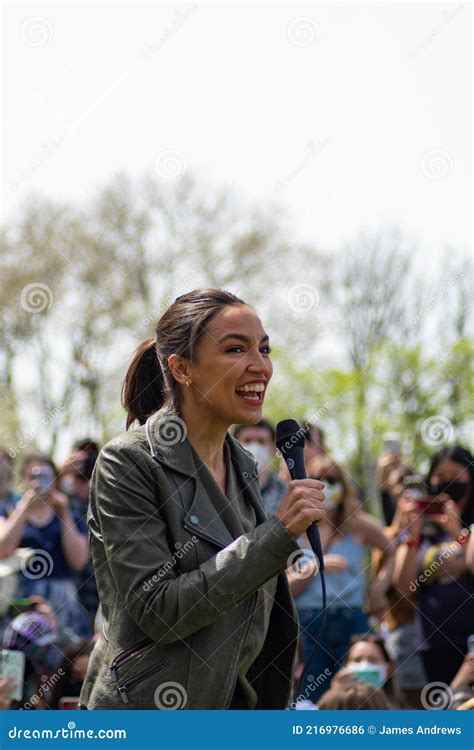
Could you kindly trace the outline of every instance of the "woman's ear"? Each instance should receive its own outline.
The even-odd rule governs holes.
[[[179,355],[175,354],[171,354],[168,358],[167,362],[173,377],[174,377],[177,382],[183,385],[192,381],[191,369],[188,361]]]

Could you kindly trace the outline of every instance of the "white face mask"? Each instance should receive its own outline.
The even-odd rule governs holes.
[[[64,476],[61,480],[61,490],[67,494],[71,495],[74,494],[75,486],[74,478],[70,474]]]
[[[327,510],[331,510],[337,507],[340,503],[342,499],[343,491],[342,484],[338,482],[333,484],[330,484],[324,481],[324,508]]]
[[[348,671],[358,674],[361,680],[373,685],[376,687],[380,687],[386,682],[388,666],[386,663],[382,664],[374,664],[366,660],[355,662],[350,662],[347,666]]]
[[[253,455],[258,464],[258,468],[259,474],[266,469],[272,458],[272,451],[266,446],[256,441],[245,444],[245,448],[250,451]]]

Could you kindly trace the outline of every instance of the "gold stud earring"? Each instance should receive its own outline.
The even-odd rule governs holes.
[[[189,387],[190,383],[189,381],[186,381],[186,387]]]

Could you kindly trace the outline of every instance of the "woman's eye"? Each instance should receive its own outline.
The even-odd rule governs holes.
[[[234,346],[229,348],[225,351],[228,353],[233,352],[237,350],[243,350],[243,347],[238,346]],[[260,351],[264,352],[262,353],[270,354],[272,350],[271,347],[267,346],[263,347]]]

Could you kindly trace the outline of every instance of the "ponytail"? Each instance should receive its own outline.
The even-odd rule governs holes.
[[[160,409],[164,402],[163,388],[164,384],[163,372],[156,351],[156,341],[153,337],[145,340],[137,349],[125,376],[122,388],[122,404],[127,413],[126,430],[136,419],[142,426],[151,414]]]

